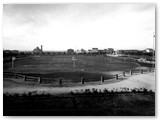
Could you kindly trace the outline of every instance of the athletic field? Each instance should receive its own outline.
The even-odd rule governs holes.
[[[8,71],[21,73],[33,76],[39,76],[43,78],[61,78],[67,80],[78,81],[83,77],[90,81],[94,81],[98,79],[99,80],[101,76],[104,76],[106,80],[112,77],[109,73],[117,71],[127,71],[132,70],[139,66],[137,63],[124,61],[123,60],[119,60],[116,58],[103,55],[55,55],[49,56],[41,55],[43,56],[34,55],[36,56],[31,56],[24,58],[20,58],[14,61],[14,68],[12,68],[12,66],[11,62],[9,63],[4,63],[4,71]],[[75,64],[74,62],[73,58],[74,60],[75,58]]]

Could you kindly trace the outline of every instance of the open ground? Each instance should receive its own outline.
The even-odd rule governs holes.
[[[82,77],[86,79],[88,81],[95,81],[99,80],[101,76],[104,76],[104,79],[111,79],[116,73],[120,73],[121,71],[125,71],[134,70],[135,68],[140,66],[139,64],[132,62],[120,60],[115,58],[103,55],[54,55],[52,56],[32,56],[24,59],[16,60],[14,63],[14,68],[11,67],[11,62],[9,63],[4,63],[4,71],[16,72],[19,73],[27,75],[36,77],[49,78],[53,80],[57,80],[58,78],[62,78],[63,80],[64,81],[79,82]],[[77,59],[74,67],[72,59],[73,56]]]
[[[4,72],[16,72],[21,74],[26,75],[37,77],[41,76],[44,82],[40,84],[34,81],[24,81],[22,78],[18,79],[11,76],[4,75],[3,85],[4,87],[3,91],[4,95],[4,115],[107,115],[111,116],[122,115],[120,116],[127,115],[151,115],[151,116],[155,115],[155,72],[148,72],[148,65],[143,64],[139,64],[135,62],[131,61],[126,61],[112,57],[99,55],[75,55],[76,61],[76,65],[74,68],[72,59],[73,55],[56,55],[52,56],[31,56],[24,59],[19,60],[15,61],[14,68],[11,68],[11,63],[4,63]],[[121,76],[118,80],[115,78],[115,74],[119,74],[124,71],[126,72],[125,76]],[[81,84],[80,80],[82,76],[86,79],[85,84]],[[62,78],[62,83],[60,86],[57,82],[58,78]],[[100,78],[103,75],[105,79],[104,82],[101,82]],[[128,70],[137,71],[131,75]],[[139,73],[142,68],[145,72],[143,74]],[[49,82],[45,81],[50,78]]]

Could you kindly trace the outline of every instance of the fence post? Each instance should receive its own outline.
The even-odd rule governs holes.
[[[23,79],[24,77],[24,81],[26,81],[26,76],[24,74]]]
[[[118,74],[115,75],[117,76],[115,76],[118,81]]]
[[[15,73],[15,77],[17,80],[17,73]]]
[[[140,73],[143,74],[143,70],[140,70]]]
[[[41,81],[41,77],[38,77],[38,82],[40,85]]]
[[[132,75],[132,70],[130,70],[130,75]]]
[[[104,78],[105,77],[101,76],[101,82],[104,82]]]
[[[123,72],[123,76],[125,77],[125,72]]]
[[[81,80],[81,84],[84,84],[84,78],[82,76]]]
[[[62,83],[62,79],[60,77],[59,82],[60,86]]]

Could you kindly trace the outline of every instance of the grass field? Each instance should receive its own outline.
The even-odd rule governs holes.
[[[11,71],[15,72],[22,73],[32,76],[39,76],[43,78],[61,78],[67,80],[74,80],[73,82],[77,80],[78,81],[83,77],[89,79],[87,80],[93,81],[98,79],[102,76],[104,76],[106,80],[107,79],[112,78],[112,76],[106,72],[113,71],[128,71],[133,69],[139,66],[139,65],[133,62],[129,62],[121,60],[116,59],[112,57],[108,57],[103,55],[56,55],[52,56],[31,56],[27,58],[19,60],[14,61],[14,68],[11,67],[11,63],[4,63],[4,71]],[[76,58],[76,63],[74,68],[72,58],[73,56]]]
[[[51,72],[51,73],[56,71],[60,72],[61,71],[82,71],[82,69],[85,71],[90,72],[109,71],[115,71],[132,69],[138,66],[137,65],[137,64],[116,59],[101,55],[79,55],[56,55],[52,56],[34,56],[30,57],[20,60],[15,61],[14,68],[13,70],[11,67],[11,63],[4,64],[4,69],[17,71],[22,72],[35,72],[33,73],[42,72]],[[76,65],[74,69],[73,65],[72,56],[75,56],[76,60]]]

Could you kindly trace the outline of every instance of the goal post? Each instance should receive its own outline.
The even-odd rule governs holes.
[[[77,66],[76,65],[76,60],[74,56],[72,58],[73,63],[73,67]]]
[[[12,57],[12,68],[14,68],[14,62],[16,58],[17,57]]]

